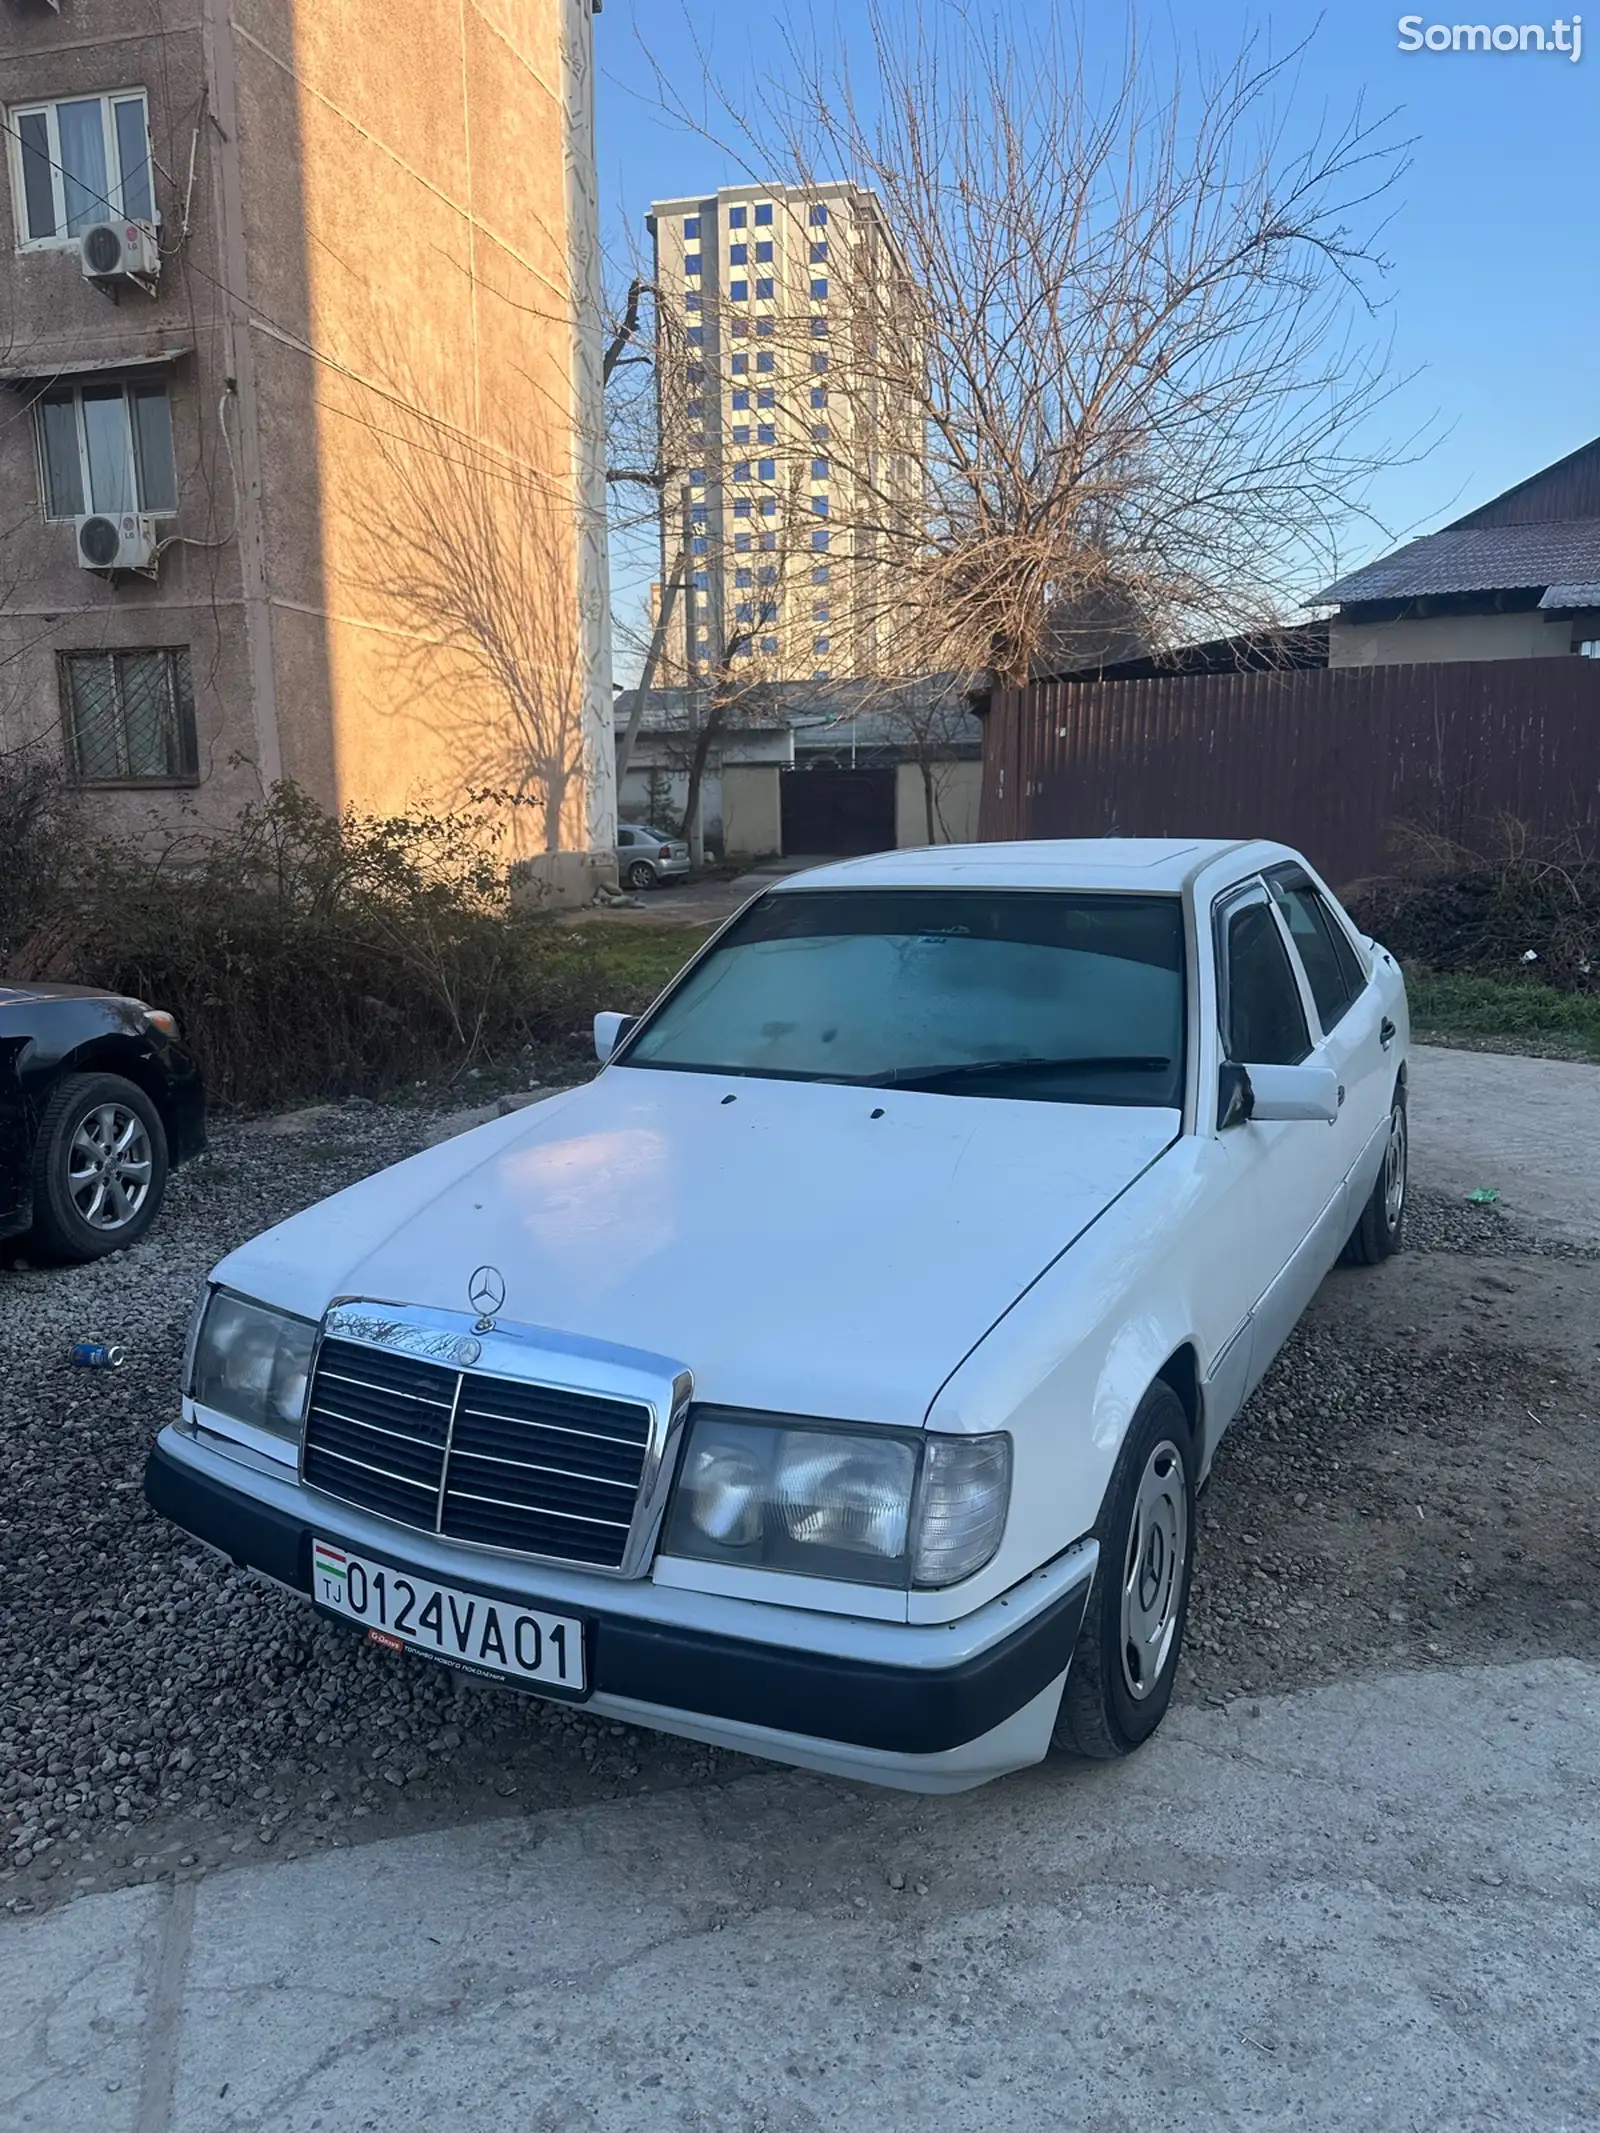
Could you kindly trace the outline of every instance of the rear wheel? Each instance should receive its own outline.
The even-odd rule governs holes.
[[[67,1076],[50,1092],[41,1117],[33,1156],[33,1244],[54,1258],[84,1262],[128,1247],[145,1234],[162,1207],[168,1168],[168,1150],[160,1117],[148,1095],[122,1076],[89,1073]]]
[[[1399,1083],[1394,1094],[1383,1163],[1363,1211],[1344,1248],[1342,1258],[1350,1264],[1377,1264],[1402,1247],[1408,1178],[1408,1134],[1405,1083]]]
[[[629,887],[638,890],[647,890],[654,886],[656,879],[656,870],[650,862],[643,860],[636,860],[628,866],[626,878]]]
[[[1109,1759],[1132,1752],[1155,1732],[1170,1701],[1186,1616],[1191,1578],[1194,1501],[1192,1433],[1183,1405],[1169,1386],[1158,1380],[1141,1402],[1117,1460],[1098,1529],[1100,1563],[1069,1671],[1052,1745],[1088,1758]]]

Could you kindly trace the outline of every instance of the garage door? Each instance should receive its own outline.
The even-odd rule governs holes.
[[[896,771],[891,768],[798,769],[782,772],[780,790],[783,853],[787,856],[856,856],[895,848],[896,841],[895,806]]]

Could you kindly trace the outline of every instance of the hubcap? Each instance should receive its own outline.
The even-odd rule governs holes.
[[[1130,1695],[1139,1701],[1149,1696],[1159,1682],[1173,1651],[1187,1558],[1189,1518],[1182,1455],[1175,1444],[1166,1439],[1152,1451],[1136,1493],[1123,1572],[1121,1599],[1121,1645],[1123,1678]]]
[[[1391,1115],[1391,1128],[1385,1156],[1384,1185],[1384,1203],[1386,1222],[1391,1230],[1398,1227],[1403,1212],[1407,1177],[1407,1142],[1406,1115],[1402,1106],[1396,1105]]]
[[[115,1232],[130,1223],[138,1214],[149,1194],[152,1174],[152,1153],[146,1128],[136,1113],[121,1105],[109,1102],[89,1110],[76,1126],[68,1152],[68,1187],[77,1212],[92,1228]]]

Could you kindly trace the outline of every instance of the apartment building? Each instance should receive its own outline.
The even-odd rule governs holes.
[[[886,331],[908,272],[875,196],[853,184],[739,185],[703,197],[657,201],[649,214],[658,296],[658,373],[665,458],[686,468],[686,482],[662,497],[662,585],[687,545],[690,583],[674,620],[664,678],[703,685],[715,677],[820,684],[878,672],[885,655],[894,548],[916,532],[920,500],[919,416],[906,340]]]
[[[111,825],[220,825],[284,776],[331,808],[445,808],[485,789],[510,796],[520,849],[612,853],[614,801],[599,349],[601,327],[591,85],[593,0],[0,0],[0,98],[7,128],[0,278],[0,747],[53,747]]]

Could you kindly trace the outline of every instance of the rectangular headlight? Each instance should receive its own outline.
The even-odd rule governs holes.
[[[189,1386],[191,1397],[199,1404],[287,1440],[299,1440],[316,1323],[217,1288],[211,1292],[195,1336]]]
[[[708,1412],[695,1417],[683,1457],[663,1545],[667,1554],[891,1587],[946,1585],[971,1575],[993,1556],[1003,1532],[1010,1485],[1010,1444],[1004,1435],[962,1439],[778,1417],[761,1418]]]

